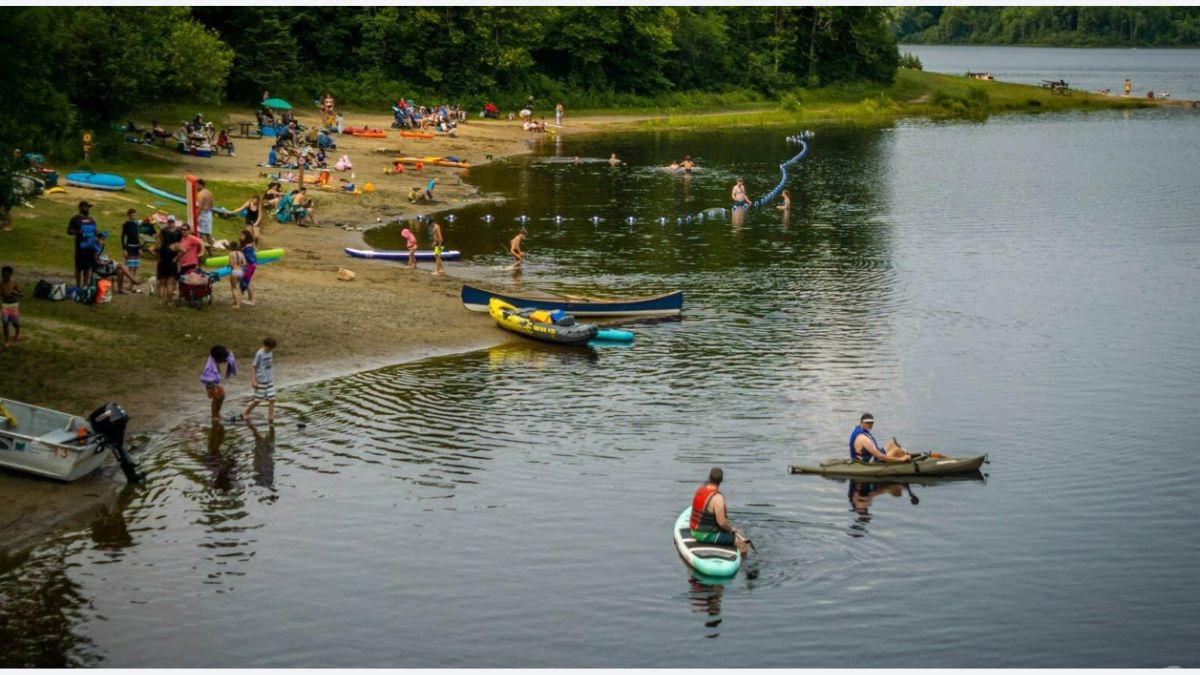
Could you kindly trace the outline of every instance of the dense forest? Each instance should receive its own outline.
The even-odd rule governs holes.
[[[1040,6],[1036,7],[902,7],[897,9],[894,27],[898,41],[912,43],[1134,47],[1200,47],[1200,7],[1137,7],[1093,6],[1062,7]]]

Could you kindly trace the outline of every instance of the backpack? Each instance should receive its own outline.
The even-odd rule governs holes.
[[[45,280],[40,280],[34,285],[33,298],[46,300],[50,299],[50,295],[52,290],[52,285]]]
[[[76,293],[74,297],[75,301],[84,304],[95,304],[98,288],[97,280],[93,278],[87,285],[76,289]]]

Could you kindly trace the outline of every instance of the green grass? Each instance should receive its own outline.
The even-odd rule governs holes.
[[[977,118],[1007,112],[1054,112],[1145,107],[1153,104],[1143,100],[1103,96],[1082,91],[1060,96],[1040,87],[1009,83],[976,81],[961,77],[900,68],[894,82],[886,86],[857,83],[814,89],[800,89],[783,95],[779,103],[772,106],[729,111],[718,114],[667,114],[660,118],[638,123],[642,128],[692,128],[696,127],[767,126],[800,123],[815,124],[825,122],[860,124],[883,124],[900,117],[922,116],[936,118],[962,117]]]

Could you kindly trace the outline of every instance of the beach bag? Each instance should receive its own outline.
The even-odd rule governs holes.
[[[529,318],[534,321],[542,323],[551,324],[553,323],[550,312],[543,310],[535,310],[529,314]]]
[[[52,285],[48,282],[44,280],[40,280],[34,285],[33,298],[47,300],[50,298],[50,294],[52,290]]]
[[[111,302],[112,296],[111,286],[112,282],[107,279],[100,279],[96,284],[97,290],[95,300],[95,304],[107,303]]]
[[[352,164],[348,156],[349,155],[344,155],[335,163],[334,168],[339,171],[344,171],[348,170],[352,168]]]
[[[550,312],[551,322],[558,326],[569,327],[575,324],[574,318],[561,309],[557,309]]]
[[[97,280],[93,278],[86,286],[77,288],[74,297],[75,301],[84,304],[94,304],[98,290]]]
[[[50,291],[49,298],[52,301],[62,301],[68,298],[67,283],[59,283],[57,284],[53,284]]]

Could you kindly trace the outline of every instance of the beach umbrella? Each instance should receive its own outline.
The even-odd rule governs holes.
[[[278,98],[270,98],[263,101],[262,104],[265,107],[275,109],[288,110],[292,110],[292,105],[286,101]]]

